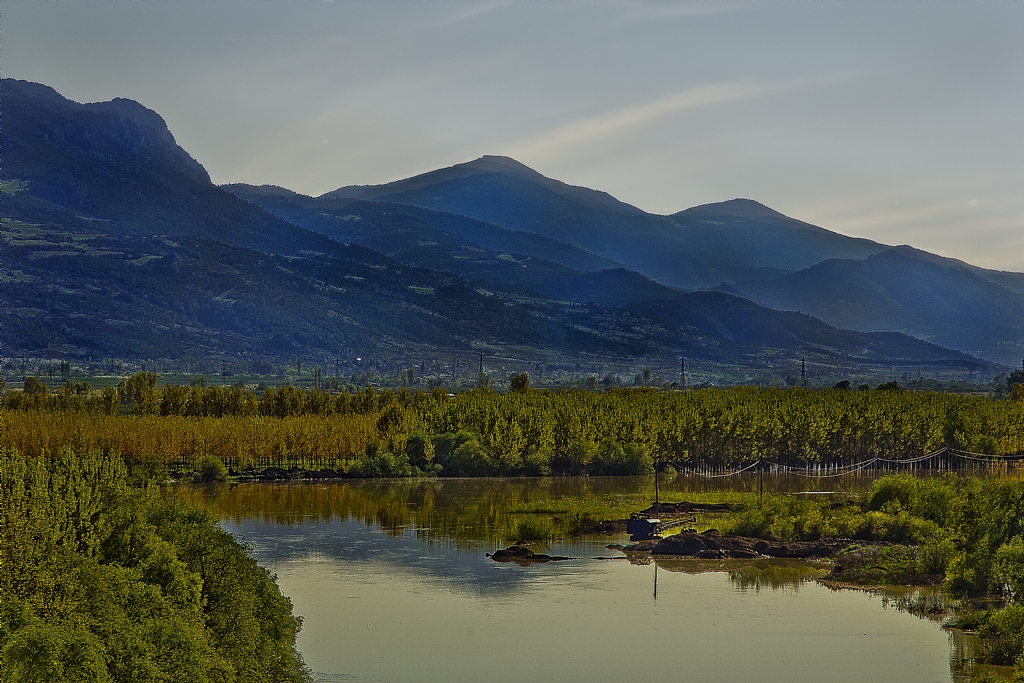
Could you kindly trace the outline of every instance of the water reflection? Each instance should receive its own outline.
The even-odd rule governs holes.
[[[624,539],[621,535],[572,537],[570,530],[589,514],[619,511],[622,517],[649,504],[654,487],[645,479],[548,480],[450,480],[316,484],[251,484],[192,492],[222,518],[225,527],[252,541],[260,561],[268,564],[306,622],[298,644],[320,681],[517,681],[527,678],[557,678],[592,682],[617,681],[638,675],[682,681],[890,681],[908,683],[968,680],[970,640],[910,614],[917,598],[832,590],[814,581],[824,570],[817,564],[788,560],[703,560],[640,556],[619,560],[595,559],[619,556],[603,545]],[[553,531],[543,549],[576,560],[525,567],[492,562],[483,555],[508,541],[522,519],[547,519]],[[662,498],[697,500],[701,496],[749,496],[749,492],[720,487],[718,492],[694,491],[676,481]]]
[[[529,539],[565,538],[596,531],[595,520],[628,518],[631,513],[649,507],[655,498],[652,477],[602,477],[598,478],[346,480],[327,483],[247,483],[183,489],[186,495],[211,509],[222,518],[238,523],[255,520],[286,526],[354,519],[398,537],[412,529],[420,538],[499,542],[522,540],[525,531]],[[662,500],[670,501],[754,503],[758,488],[757,475],[710,480],[693,475],[681,475],[661,481]],[[765,491],[796,493],[822,490],[821,482],[791,475],[765,475]],[[862,474],[827,481],[833,496],[847,497],[868,490],[872,479]],[[698,513],[697,527],[712,524],[719,515]]]

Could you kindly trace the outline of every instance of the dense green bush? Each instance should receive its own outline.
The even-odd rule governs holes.
[[[613,441],[605,441],[599,446],[589,467],[589,474],[615,476],[632,476],[653,474],[654,470],[653,459],[642,446],[635,444],[622,445]]]
[[[983,615],[979,629],[981,654],[989,661],[993,663],[1007,665],[1013,664],[1019,659],[1024,648],[1024,604],[1013,604],[1003,609],[989,611]]]
[[[169,492],[158,488],[131,489],[127,471],[120,458],[95,452],[79,457],[67,449],[58,456],[24,457],[9,451],[0,452],[0,638],[0,681],[93,682],[277,682],[309,680],[294,643],[300,624],[269,573],[206,512],[186,505]]]
[[[396,454],[372,444],[367,448],[366,453],[351,464],[347,471],[348,476],[371,478],[404,477],[410,476],[414,473],[408,457],[404,452]]]
[[[196,475],[197,481],[202,483],[221,482],[226,481],[228,474],[228,469],[220,459],[213,455],[204,457],[200,462]]]

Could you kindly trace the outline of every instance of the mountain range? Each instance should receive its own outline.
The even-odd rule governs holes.
[[[1024,354],[1024,274],[988,270],[905,246],[888,246],[867,239],[853,238],[793,219],[749,199],[739,199],[695,207],[667,216],[651,215],[602,193],[550,180],[513,160],[501,157],[487,157],[385,185],[344,187],[315,198],[280,194],[280,188],[233,185],[225,187],[239,196],[313,230],[370,245],[401,260],[446,268],[420,251],[415,256],[368,235],[369,204],[396,212],[417,211],[416,222],[447,234],[446,246],[482,245],[491,232],[500,229],[520,233],[523,244],[506,239],[494,247],[585,271],[608,267],[586,261],[581,252],[631,270],[665,286],[691,290],[718,289],[774,308],[810,314],[838,327],[866,332],[897,331],[1001,363],[1016,364]],[[618,302],[669,295],[653,291],[649,281],[633,280],[636,289],[619,289]],[[558,284],[540,285],[530,263],[515,276],[517,282],[533,284],[546,294],[560,296]],[[554,240],[558,245],[524,244],[527,237]],[[457,216],[478,220],[453,228],[448,221]],[[449,268],[468,276],[477,272],[468,264]],[[357,220],[365,222],[359,236],[345,225]],[[380,235],[395,235],[394,229],[377,221]],[[436,241],[423,235],[421,243]]]
[[[703,206],[668,216],[653,216],[603,193],[551,180],[508,158],[490,157],[385,185],[348,187],[314,198],[275,187],[215,186],[200,163],[179,147],[160,115],[128,99],[81,105],[40,84],[4,79],[0,85],[4,111],[0,294],[3,298],[2,356],[285,359],[297,355],[370,355],[393,360],[444,353],[483,352],[564,363],[603,359],[696,358],[712,363],[768,368],[802,357],[839,368],[908,366],[991,367],[984,359],[1006,362],[1023,346],[1019,313],[1024,275],[986,271],[917,251],[846,237],[783,216],[748,199]],[[923,278],[940,278],[946,289],[906,286]],[[987,345],[978,343],[971,331],[993,335]]]

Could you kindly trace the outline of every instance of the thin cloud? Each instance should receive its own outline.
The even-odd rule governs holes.
[[[596,116],[580,119],[532,137],[514,145],[512,154],[518,158],[533,158],[546,155],[558,149],[589,144],[621,134],[627,130],[682,111],[757,97],[784,88],[787,84],[740,81],[691,88],[639,104],[632,105]]]

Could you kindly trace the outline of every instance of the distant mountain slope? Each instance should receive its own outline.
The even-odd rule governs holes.
[[[513,160],[500,157],[484,157],[475,161],[381,186],[342,188],[321,197],[327,199],[349,197],[401,203],[460,214],[511,229],[534,233],[578,247],[625,265],[667,284],[691,287],[722,280],[717,271],[709,278],[703,274],[709,268],[692,260],[672,237],[678,228],[668,219],[651,215],[596,191],[573,187],[544,177]]]
[[[131,101],[84,105],[69,101],[43,85],[4,80],[0,86],[5,111],[0,143],[5,151],[0,289],[4,304],[3,354],[96,357],[291,357],[295,354],[331,356],[356,349],[394,359],[429,350],[484,348],[569,357],[653,357],[679,354],[737,364],[765,363],[776,356],[814,355],[824,362],[979,365],[974,358],[901,335],[850,332],[798,314],[780,313],[725,293],[681,293],[622,269],[583,273],[551,261],[496,258],[495,278],[517,268],[535,275],[536,295],[524,295],[521,287],[470,285],[458,275],[401,263],[369,248],[339,241],[346,234],[372,238],[412,263],[421,237],[437,236],[437,246],[456,251],[470,233],[493,244],[521,237],[465,218],[368,202],[325,204],[322,219],[338,239],[306,229],[211,185],[203,168],[176,145],[160,116]],[[597,193],[530,181],[551,194],[592,210],[634,212]],[[532,236],[515,244],[548,245]],[[574,258],[593,259],[588,253],[568,250]]]
[[[5,355],[42,354],[77,357],[156,358],[262,357],[293,358],[295,354],[336,355],[349,351],[397,356],[417,348],[467,348],[476,341],[558,348],[565,334],[556,321],[539,320],[526,308],[474,291],[453,275],[403,266],[367,248],[334,243],[329,254],[294,256],[263,252],[185,236],[111,232],[106,223],[19,193],[5,196],[2,232],[4,257],[0,277],[4,309],[3,346]],[[629,347],[620,347],[596,334],[573,330],[574,342],[583,353],[624,353]]]
[[[986,279],[954,262],[947,263],[910,247],[897,247],[861,260],[826,260],[807,269],[765,282],[738,284],[739,290],[756,301],[778,308],[805,311],[837,326],[857,329],[902,331],[936,343],[965,350],[1009,364],[1017,363],[1024,353],[1024,296]]]
[[[842,327],[864,331],[897,330],[1006,363],[1020,357],[1022,334],[1020,296],[1024,294],[1024,274],[992,271],[920,251],[891,252],[891,247],[864,239],[852,238],[794,219],[751,200],[738,199],[695,207],[669,216],[649,215],[604,193],[571,186],[549,179],[513,160],[501,157],[487,157],[385,185],[346,187],[324,195],[323,200],[342,201],[346,197],[413,205],[466,215],[509,228],[555,238],[611,259],[660,283],[688,289],[710,288],[748,297],[769,306],[812,314]],[[553,281],[544,291],[568,298],[582,295],[582,283],[592,286],[595,300],[635,301],[647,285],[619,273],[614,295],[602,290],[611,275],[602,275],[603,280],[580,276],[563,277],[564,287]],[[903,253],[909,260],[894,259],[894,253]]]
[[[275,188],[258,188],[242,185],[231,185],[224,188],[238,196],[296,224],[343,242],[353,242],[380,251],[403,263],[448,271],[470,279],[481,279],[522,287],[534,287],[552,277],[584,270],[596,270],[617,266],[613,262],[572,246],[529,233],[510,230],[462,216],[407,205],[351,200],[318,200]]]
[[[648,214],[605,193],[569,185],[547,178],[510,158],[485,156],[478,160],[384,185],[346,187],[323,195],[322,199],[356,198],[402,203],[466,215],[504,227],[539,234],[580,247],[625,265],[663,283],[686,288],[702,288],[753,277],[776,275],[806,267],[827,257],[860,258],[886,248],[869,241],[844,237],[786,217],[747,199],[699,207],[667,217]]]
[[[862,259],[885,250],[886,246],[866,239],[852,238],[789,217],[749,199],[736,199],[724,202],[698,206],[674,214],[670,217],[686,229],[685,238],[691,246],[712,250],[724,249],[740,258],[750,267],[786,271],[795,271],[830,258]],[[732,284],[736,279],[726,279]]]

